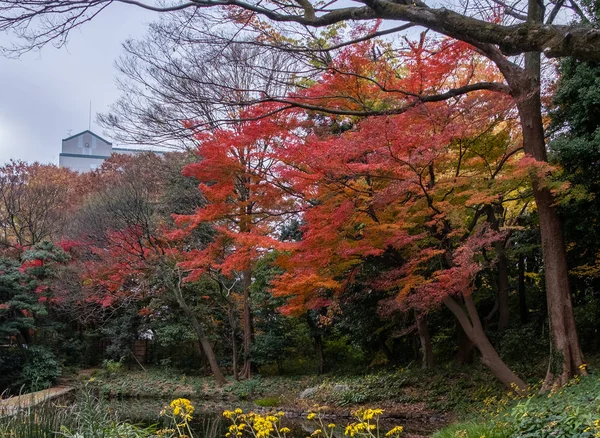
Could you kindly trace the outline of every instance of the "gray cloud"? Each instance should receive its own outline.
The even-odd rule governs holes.
[[[71,34],[68,46],[58,50],[53,47],[46,47],[41,52],[24,54],[20,59],[8,59],[0,57],[0,163],[13,159],[57,164],[63,137],[88,129],[89,103],[92,99],[92,130],[101,134],[101,128],[94,124],[95,113],[106,112],[119,95],[115,85],[116,72],[112,64],[121,52],[121,43],[128,38],[142,37],[145,30],[145,24],[157,18],[156,14],[125,5],[115,4],[91,22]],[[5,34],[0,34],[0,44],[4,45],[12,40]]]

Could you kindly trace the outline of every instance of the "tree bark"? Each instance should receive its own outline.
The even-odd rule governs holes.
[[[213,349],[204,331],[195,314],[185,301],[180,291],[175,291],[176,299],[180,307],[189,319],[198,337],[199,342],[210,365],[211,370],[218,385],[222,385],[227,382],[221,371],[216,359]]]
[[[463,296],[466,310],[458,304],[456,300],[451,297],[446,297],[443,302],[455,316],[467,336],[478,349],[481,355],[482,363],[487,366],[494,375],[499,380],[508,388],[520,394],[527,393],[527,385],[517,376],[510,369],[502,360],[487,337],[484,331],[473,300],[471,295]]]
[[[236,339],[236,329],[237,325],[234,313],[234,306],[232,300],[228,295],[227,300],[227,310],[228,320],[230,325],[231,331],[231,337],[232,359],[232,371],[234,380],[239,380],[238,367],[238,349]]]
[[[568,278],[568,271],[562,221],[553,205],[554,197],[534,173],[532,179],[533,194],[537,207],[540,223],[540,229],[545,270],[546,293],[550,327],[551,351],[549,364],[542,392],[555,385],[564,385],[574,374],[587,374],[585,368],[576,330]],[[526,53],[524,69],[511,62],[494,49],[485,46],[480,46],[501,71],[509,86],[517,107],[522,129],[524,152],[541,162],[547,162],[547,157],[541,108],[540,89],[540,71],[541,59],[539,51]],[[528,24],[538,25],[543,19],[543,12],[537,0],[528,0]]]
[[[243,279],[242,278],[243,296],[243,348],[244,362],[241,374],[242,378],[247,379],[251,378],[252,374],[251,349],[252,345],[252,320],[250,300],[251,271],[247,270],[242,273]]]
[[[524,256],[520,253],[518,260],[518,292],[519,298],[520,320],[523,325],[529,322],[529,313],[526,300],[525,277],[525,263]]]
[[[428,328],[428,320],[426,314],[419,314],[415,311],[415,316],[420,343],[421,350],[422,356],[422,369],[429,369],[433,368],[434,364],[434,359],[432,346],[430,334]]]
[[[551,341],[549,364],[542,391],[545,391],[555,385],[563,386],[575,374],[585,374],[584,362],[577,334],[572,306],[562,220],[554,206],[554,197],[548,188],[544,187],[535,174],[532,184],[539,217],[545,271],[546,293],[549,316]],[[513,91],[522,125],[524,150],[539,162],[547,162],[547,156],[541,112],[540,87],[540,53],[527,53],[525,63],[525,70],[521,78],[506,78]],[[536,15],[531,10],[539,7],[534,0],[530,0],[530,15]]]

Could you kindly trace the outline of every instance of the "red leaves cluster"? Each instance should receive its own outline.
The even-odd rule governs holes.
[[[511,199],[508,209],[519,209],[526,197],[525,182],[536,163],[522,156],[510,96],[483,90],[439,100],[431,97],[500,75],[467,44],[449,40],[429,41],[424,37],[416,43],[408,43],[404,51],[390,55],[385,43],[365,42],[342,51],[318,82],[288,96],[300,107],[282,112],[282,104],[263,104],[242,111],[237,125],[196,134],[199,161],[186,167],[183,174],[196,178],[206,203],[193,214],[174,216],[178,230],[154,230],[155,237],[150,239],[134,227],[112,232],[110,247],[102,250],[103,267],[96,267],[96,283],[116,297],[130,278],[143,275],[153,257],[172,256],[187,273],[187,281],[194,281],[211,270],[227,276],[254,269],[255,263],[268,252],[277,251],[284,272],[274,283],[274,294],[288,298],[284,311],[291,313],[327,305],[355,279],[364,262],[392,253],[398,262],[370,280],[373,287],[389,290],[392,298],[389,308],[415,307],[426,309],[449,295],[470,294],[474,279],[483,266],[481,251],[503,236],[483,223],[482,206]],[[304,222],[302,241],[294,243],[278,241],[277,230],[295,216]],[[210,224],[213,238],[205,246],[191,248],[184,242],[201,224]],[[338,111],[338,116],[317,111],[319,104]],[[101,304],[110,306],[112,298],[102,297]],[[190,121],[186,126],[191,129],[197,124]]]
[[[200,183],[199,187],[206,200],[206,205],[196,211],[194,215],[175,216],[175,223],[188,233],[202,223],[210,224],[215,234],[213,241],[204,248],[193,250],[186,254],[186,261],[181,263],[182,268],[190,271],[187,281],[194,281],[210,269],[217,270],[227,276],[233,273],[252,269],[255,262],[268,251],[285,249],[286,245],[275,238],[274,230],[298,207],[294,197],[287,194],[285,181],[286,165],[283,161],[282,151],[296,143],[298,139],[293,129],[297,122],[293,115],[280,113],[262,119],[262,114],[271,112],[276,106],[263,105],[240,113],[240,118],[249,120],[229,129],[218,129],[211,132],[197,134],[199,162],[186,166],[183,174],[195,177]],[[170,234],[171,238],[183,238],[181,231]]]
[[[477,56],[467,45],[447,40],[429,44],[423,39],[418,43],[410,45],[399,66],[382,57],[372,60],[373,42],[346,50],[317,85],[296,97],[302,103],[311,103],[319,98],[327,99],[327,106],[350,111],[389,111],[390,115],[366,117],[330,116],[319,123],[305,141],[285,150],[287,163],[293,163],[292,184],[312,203],[304,212],[304,236],[291,253],[282,256],[279,261],[286,271],[275,283],[275,294],[290,298],[284,312],[295,312],[320,306],[323,301],[341,292],[366,260],[391,251],[397,254],[398,266],[373,279],[372,286],[391,290],[403,306],[426,308],[439,302],[448,294],[470,294],[474,277],[481,270],[480,251],[502,237],[471,220],[478,207],[519,192],[525,174],[513,171],[521,167],[530,171],[530,166],[520,166],[512,125],[512,105],[508,96],[482,91],[439,102],[421,104],[422,98],[470,84],[479,77],[490,77],[491,67]],[[352,128],[341,134],[331,132],[341,122]],[[398,107],[404,109],[398,114],[393,114]]]

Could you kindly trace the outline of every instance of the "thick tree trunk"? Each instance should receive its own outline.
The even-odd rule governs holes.
[[[185,301],[180,291],[176,291],[175,294],[178,304],[190,321],[198,337],[199,342],[210,365],[211,370],[217,383],[220,385],[226,384],[226,380],[222,373],[218,364],[212,347],[204,331],[195,314]]]
[[[432,347],[430,334],[428,328],[428,324],[427,315],[423,314],[419,314],[415,311],[415,316],[419,338],[420,340],[420,345],[422,356],[422,369],[429,369],[433,367],[434,363],[433,351]]]
[[[580,348],[575,325],[570,289],[568,281],[568,271],[562,221],[554,205],[554,199],[549,189],[545,187],[533,176],[533,191],[538,211],[545,271],[546,293],[549,316],[551,340],[551,355],[548,370],[542,390],[544,391],[555,385],[563,386],[574,374],[585,374],[583,356]],[[542,162],[547,161],[542,120],[539,86],[528,93],[516,96],[519,113],[523,129],[523,139],[525,152]],[[534,65],[540,60],[528,60]]]
[[[553,204],[554,200],[550,191],[542,185],[536,176],[532,174],[533,184],[533,192],[539,215],[543,257],[545,269],[546,291],[551,337],[551,354],[548,370],[542,390],[546,390],[554,385],[564,385],[572,375],[586,373],[576,330],[568,281],[568,272],[562,222]],[[525,53],[525,70],[509,62],[506,58],[488,50],[488,53],[502,72],[510,88],[516,102],[522,128],[524,151],[540,162],[547,162],[547,156],[542,119],[540,93],[540,52]],[[528,0],[528,21],[537,24],[543,20],[543,12],[537,0]]]
[[[524,256],[521,254],[518,259],[518,292],[519,298],[520,320],[523,325],[529,322],[529,313],[527,305],[526,297],[525,280],[525,263]]]
[[[251,378],[252,374],[251,349],[252,345],[252,320],[250,298],[251,272],[247,270],[242,273],[243,278],[242,282],[243,292],[243,348],[244,362],[241,374],[241,377],[247,379]]]
[[[523,394],[527,392],[527,386],[519,377],[514,374],[502,360],[487,337],[484,331],[473,300],[471,295],[463,296],[466,310],[458,304],[456,300],[451,297],[446,297],[443,302],[455,316],[460,324],[465,333],[478,349],[481,355],[482,363],[487,366],[497,379],[501,381],[506,387],[518,393]]]
[[[553,201],[551,193],[546,189],[537,189],[536,198],[540,220],[540,227],[542,231],[542,247],[544,258],[547,303],[549,315],[551,344],[550,349],[550,359],[546,377],[542,390],[547,390],[555,385],[563,386],[573,375],[585,373],[585,368],[580,368],[584,363],[583,357],[580,347],[576,329],[568,280],[568,272],[562,223],[555,209],[552,205]]]

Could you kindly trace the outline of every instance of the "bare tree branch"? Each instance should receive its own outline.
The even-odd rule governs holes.
[[[577,25],[551,25],[539,23],[522,23],[511,25],[498,24],[465,15],[445,8],[430,8],[421,3],[399,2],[388,0],[363,0],[364,6],[332,8],[326,12],[317,14],[309,0],[302,0],[270,7],[259,1],[255,3],[238,0],[194,0],[170,6],[156,6],[136,0],[0,0],[0,31],[12,30],[25,39],[26,45],[20,48],[21,52],[25,49],[39,48],[51,42],[61,46],[66,42],[70,31],[90,20],[113,2],[125,3],[159,12],[168,12],[187,9],[194,10],[201,8],[219,8],[225,6],[235,6],[277,22],[295,23],[313,27],[321,27],[345,21],[380,19],[398,20],[422,26],[454,38],[496,45],[507,55],[515,55],[527,52],[542,52],[549,57],[572,56],[582,60],[600,60],[600,29]],[[5,48],[8,52],[19,53],[19,47]]]

